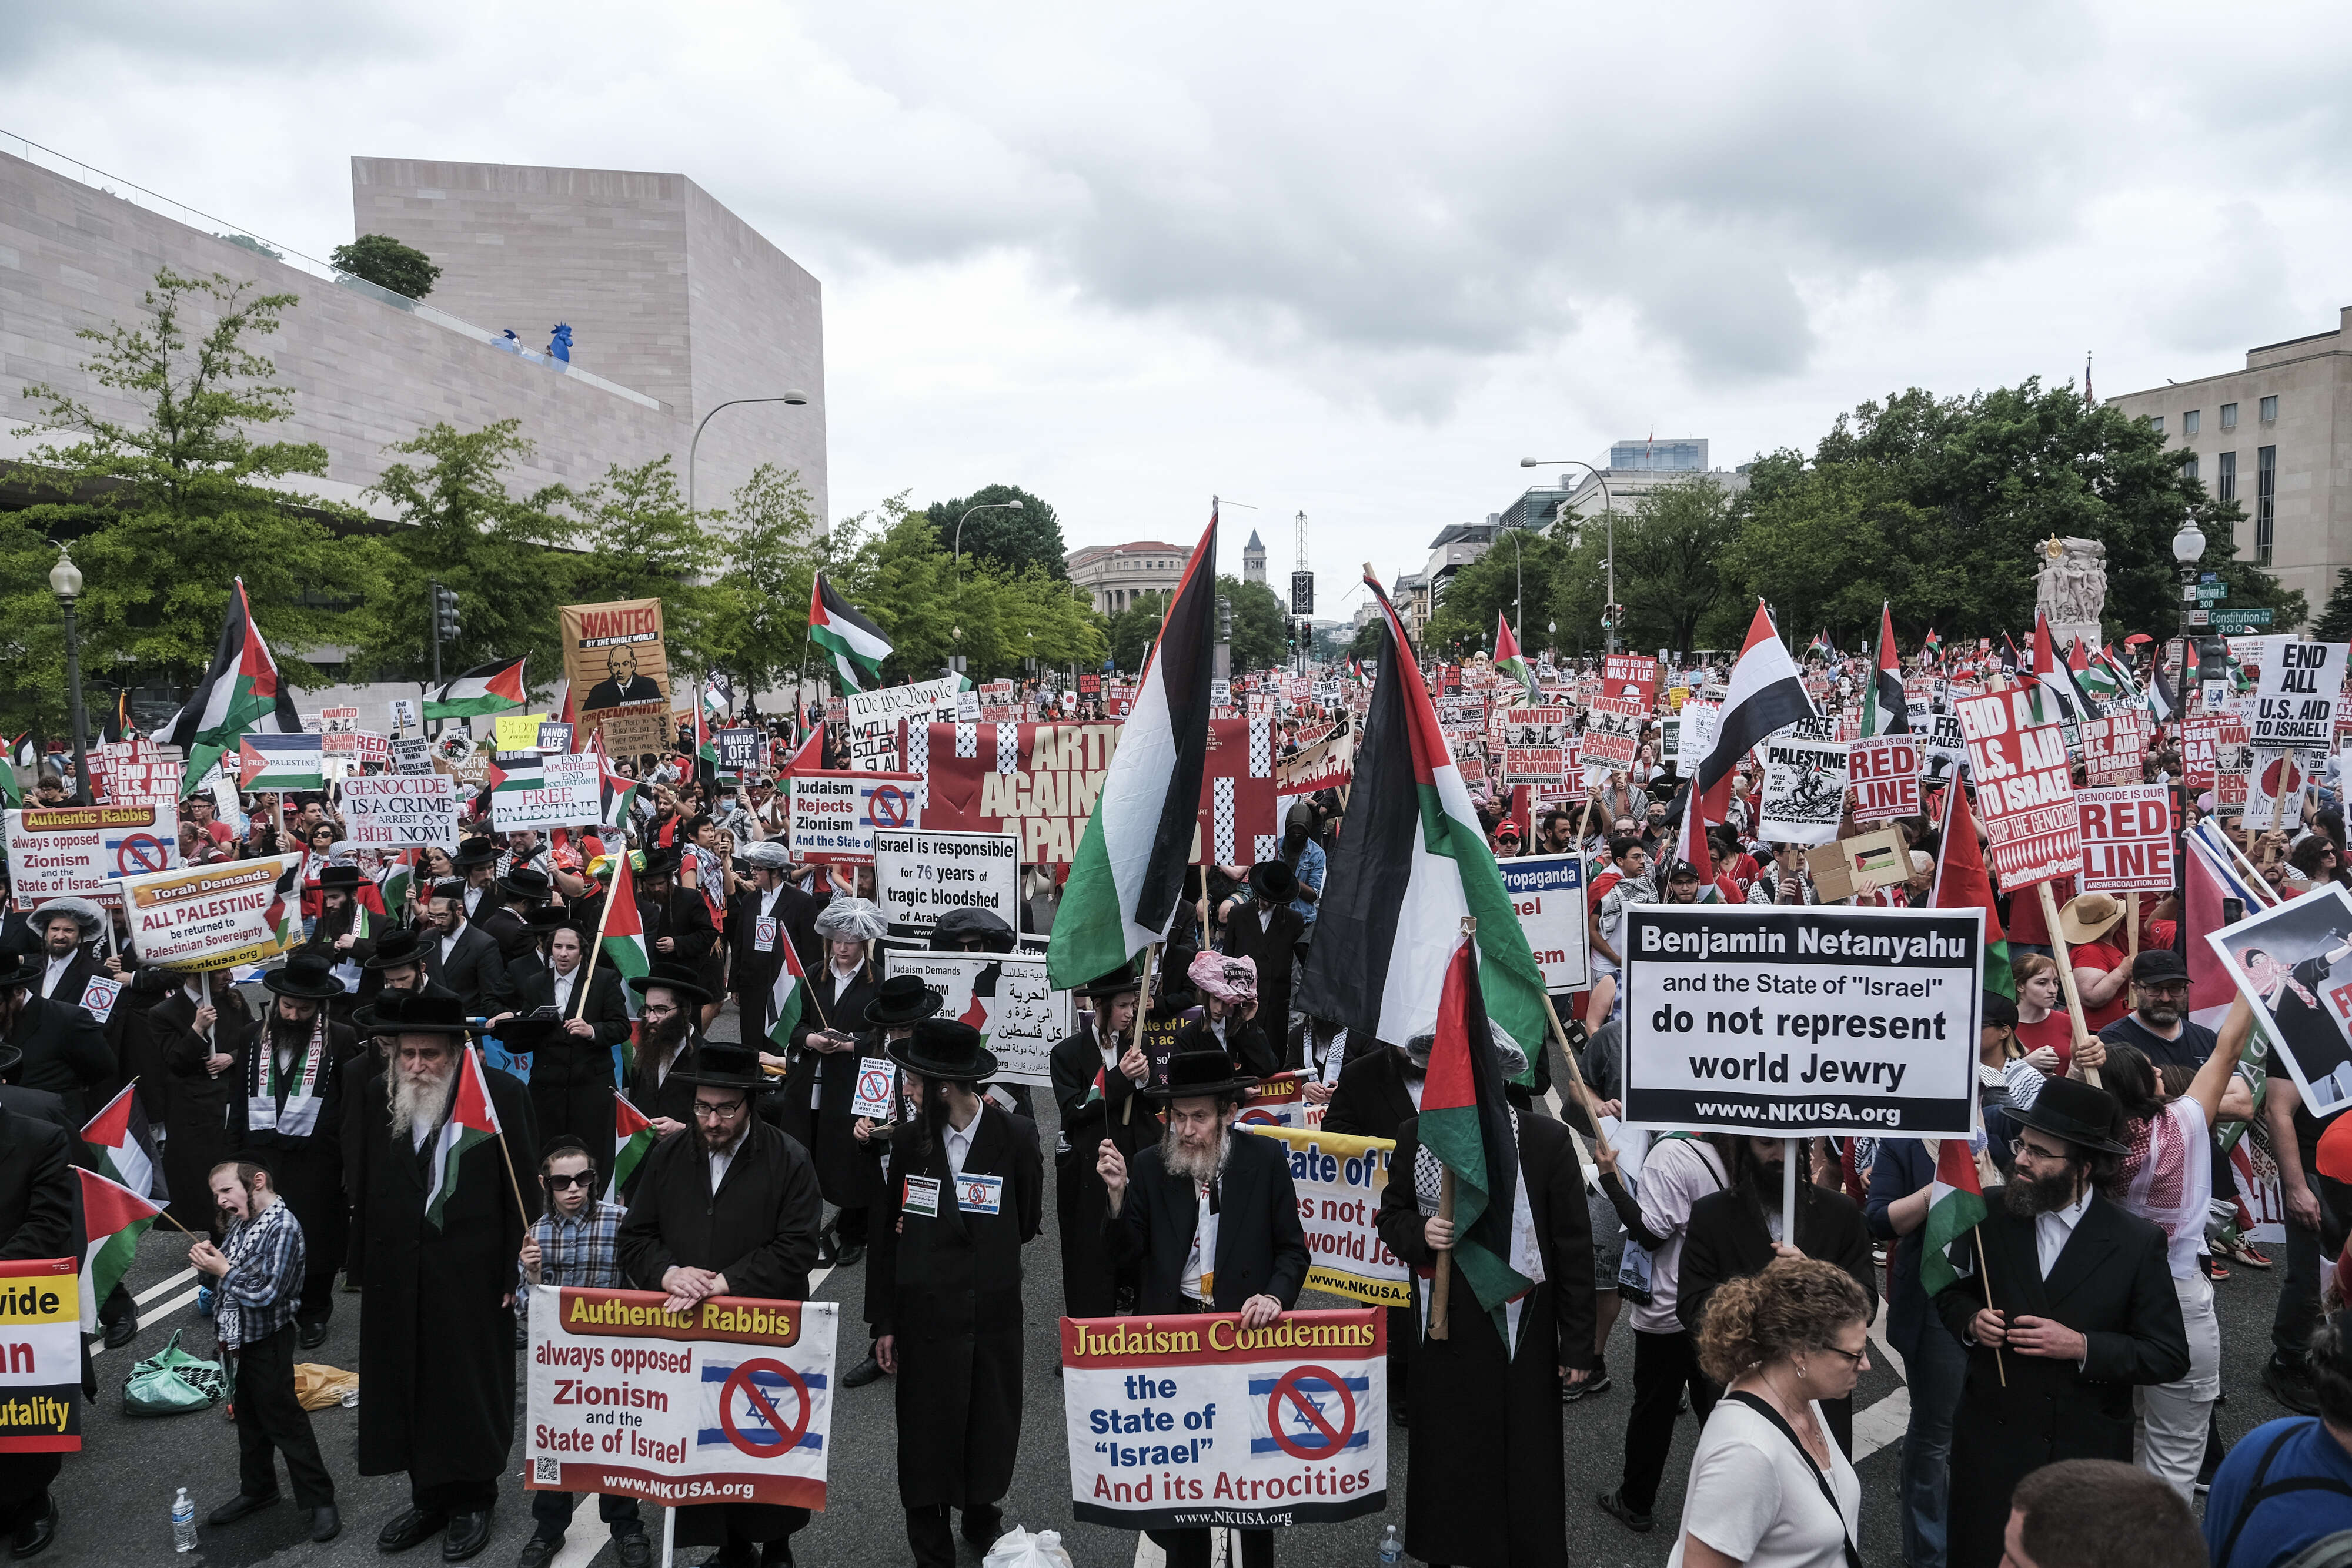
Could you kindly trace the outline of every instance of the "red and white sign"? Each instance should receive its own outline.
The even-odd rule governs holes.
[[[921,776],[912,773],[862,773],[812,771],[793,776],[787,810],[789,846],[793,861],[803,863],[874,864],[876,830],[898,831],[924,825],[920,802]]]
[[[1658,686],[1659,662],[1652,656],[1633,654],[1612,654],[1604,657],[1601,679],[1603,693],[1610,698],[1631,698],[1638,701],[1644,716],[1654,708]]]
[[[1906,734],[1861,738],[1852,742],[1849,756],[1849,784],[1853,795],[1853,819],[1857,823],[1879,821],[1916,815],[1920,810],[1921,753],[1916,737]]]
[[[1582,738],[1581,761],[1588,770],[1624,771],[1633,768],[1636,759],[1640,736],[1649,710],[1647,701],[1604,695],[1592,701]]]
[[[2083,892],[2169,891],[2174,883],[2175,846],[2168,787],[2159,783],[2081,789],[2075,794],[2081,841],[2082,866],[2080,887]]]
[[[2074,874],[2081,869],[2082,848],[2068,755],[2059,724],[2034,724],[2030,688],[2015,687],[1957,704],[1973,776],[1978,785],[1978,810],[1986,825],[1990,868],[2007,892]]]
[[[2079,728],[2086,783],[2093,786],[2121,786],[2142,781],[2146,734],[2139,714],[2127,711],[2102,718],[2083,720]]]

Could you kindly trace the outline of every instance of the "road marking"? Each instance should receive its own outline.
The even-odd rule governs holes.
[[[141,1332],[144,1333],[149,1327],[168,1318],[196,1300],[198,1292],[197,1288],[191,1288],[181,1295],[166,1302],[152,1313],[142,1313]],[[105,1354],[108,1348],[102,1342],[90,1347],[89,1355],[94,1360]]]
[[[133,1296],[136,1305],[143,1306],[184,1283],[195,1279],[196,1271],[193,1266]]]

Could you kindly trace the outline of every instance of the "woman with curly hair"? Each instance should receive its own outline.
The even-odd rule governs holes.
[[[1821,1404],[1848,1396],[1867,1366],[1867,1296],[1853,1277],[1833,1264],[1812,1259],[1782,1257],[1759,1273],[1727,1281],[1712,1293],[1699,1331],[1697,1353],[1702,1369],[1727,1388],[1707,1420],[1690,1469],[1680,1535],[1667,1568],[1860,1568],[1854,1543],[1861,1490],[1854,1470],[1824,1427]]]

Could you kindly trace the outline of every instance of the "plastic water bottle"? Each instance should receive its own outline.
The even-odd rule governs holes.
[[[189,1498],[185,1487],[178,1489],[172,1511],[172,1521],[175,1552],[184,1553],[193,1551],[197,1544],[194,1505]]]
[[[1376,1562],[1381,1565],[1399,1564],[1404,1563],[1404,1549],[1396,1526],[1391,1524],[1385,1527],[1377,1547]]]

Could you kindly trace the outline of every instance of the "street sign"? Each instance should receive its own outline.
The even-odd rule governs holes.
[[[2274,617],[2274,610],[2263,609],[2216,609],[2210,612],[2211,622],[2216,630],[2225,632],[2242,632],[2253,628],[2272,626]]]

